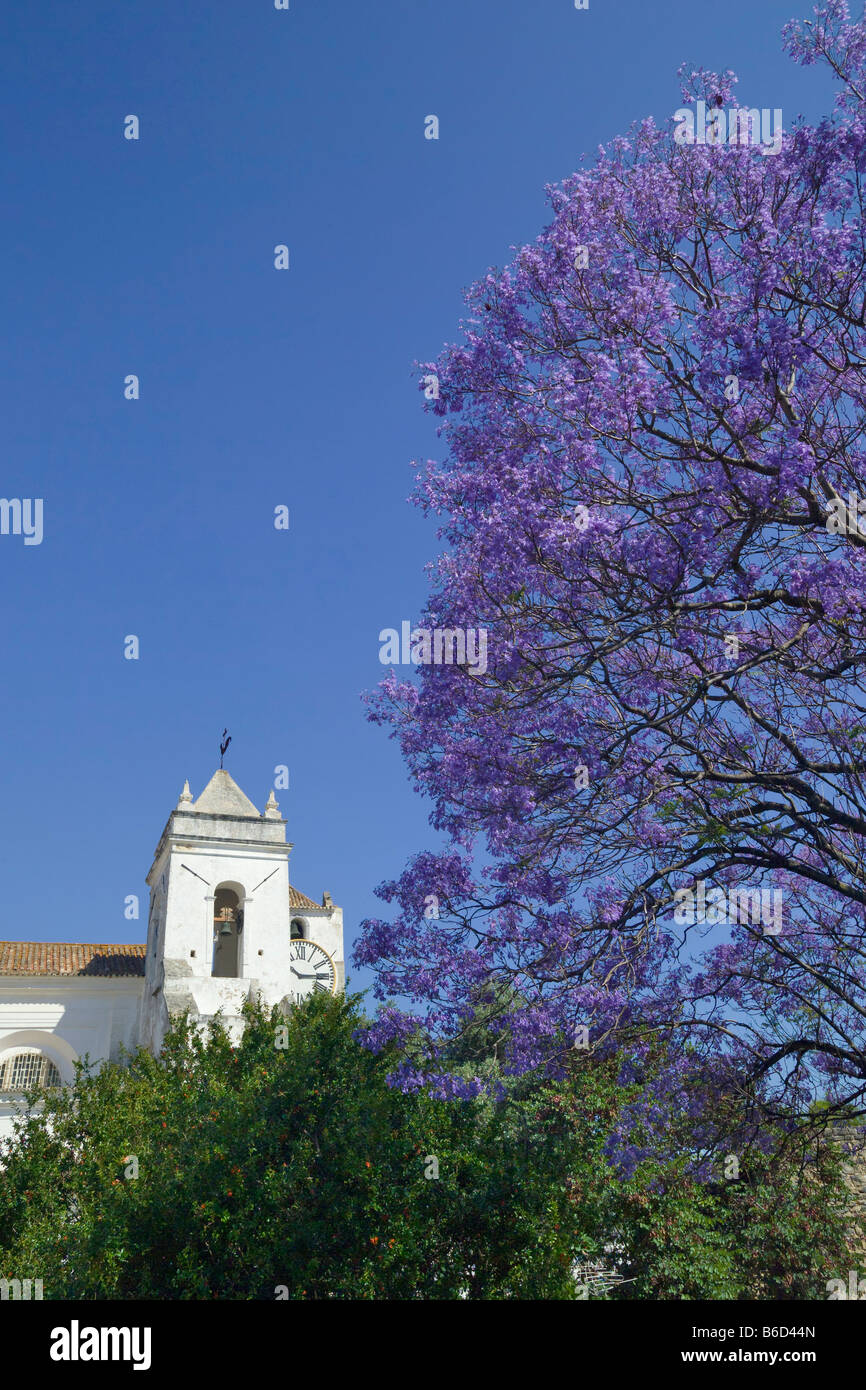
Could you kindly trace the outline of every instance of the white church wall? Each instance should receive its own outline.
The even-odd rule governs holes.
[[[218,846],[186,847],[171,850],[167,857],[168,891],[165,922],[164,956],[187,964],[193,980],[211,979],[213,956],[213,898],[218,887],[229,886],[238,892],[245,918],[239,940],[240,974],[248,978],[253,976],[276,986],[280,970],[280,945],[289,928],[288,845],[238,847],[230,843]]]
[[[74,1078],[75,1062],[87,1055],[97,1067],[107,1058],[118,1058],[122,1046],[133,1052],[137,1043],[138,1018],[142,983],[141,977],[110,979],[88,978],[0,977],[0,1064],[8,1054],[30,1047],[46,1055],[57,1067],[63,1082],[68,1085]],[[0,1139],[12,1132],[12,1120],[19,1110],[18,1102],[0,1095]]]

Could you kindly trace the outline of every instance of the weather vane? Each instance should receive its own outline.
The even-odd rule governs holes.
[[[223,769],[223,758],[232,740],[230,735],[227,738],[227,729],[224,728],[222,735],[222,740],[220,744],[220,769]]]

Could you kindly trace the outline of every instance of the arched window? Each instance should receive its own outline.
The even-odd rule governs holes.
[[[19,1093],[35,1087],[57,1087],[61,1085],[61,1078],[58,1070],[53,1061],[42,1053],[34,1049],[16,1051],[0,1059],[0,1092]]]
[[[212,971],[214,977],[237,978],[239,973],[239,944],[238,935],[243,926],[243,912],[240,906],[239,894],[233,888],[221,887],[216,890],[214,897],[214,930],[213,937],[214,949]]]
[[[290,939],[309,939],[309,927],[305,920],[300,918],[295,918],[291,920],[290,933]]]

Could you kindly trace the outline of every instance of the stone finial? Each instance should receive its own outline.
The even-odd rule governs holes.
[[[332,909],[334,904],[330,893],[327,890],[323,892],[322,904],[323,908]]]
[[[193,798],[190,789],[188,779],[186,779],[184,785],[183,790],[180,796],[178,807],[185,807],[191,805],[193,801]]]
[[[264,811],[264,816],[271,818],[281,818],[279,806],[276,800],[273,789],[271,789]]]

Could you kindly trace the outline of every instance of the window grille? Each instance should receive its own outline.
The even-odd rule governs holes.
[[[60,1087],[61,1080],[57,1067],[48,1057],[36,1051],[16,1052],[5,1058],[0,1058],[0,1092],[9,1092],[18,1093],[36,1087]]]

